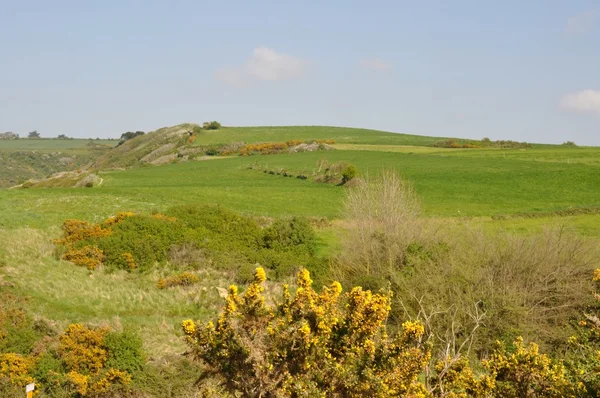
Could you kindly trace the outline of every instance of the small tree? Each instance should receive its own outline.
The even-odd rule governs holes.
[[[37,132],[37,130],[35,130],[28,133],[28,138],[32,139],[36,139],[40,138],[40,133]]]
[[[286,284],[282,296],[274,305],[266,305],[263,293],[266,276],[263,268],[256,268],[254,280],[242,296],[235,285],[230,287],[225,307],[216,322],[202,325],[186,319],[182,325],[193,358],[207,364],[207,370],[201,378],[214,377],[230,393],[245,397],[314,396],[342,397],[357,396],[382,397],[411,395],[425,392],[424,387],[417,379],[430,357],[429,350],[420,342],[425,328],[419,323],[405,322],[400,333],[394,338],[388,337],[385,324],[390,310],[390,294],[374,294],[357,286],[343,296],[341,285],[336,281],[319,293],[313,290],[309,273],[305,269],[298,274],[296,294],[292,297]]]
[[[19,138],[19,135],[9,131],[10,132],[0,133],[0,139],[10,140]]]
[[[65,134],[61,134],[57,136],[57,139],[68,139],[70,138],[65,135]]]
[[[222,127],[220,123],[216,121],[212,121],[210,122],[204,122],[203,125],[203,129],[206,130],[218,130]]]
[[[355,166],[350,164],[342,171],[342,184],[345,184],[356,177],[358,173],[358,171]]]

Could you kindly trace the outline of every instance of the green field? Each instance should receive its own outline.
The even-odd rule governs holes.
[[[445,138],[392,133],[365,129],[319,126],[294,126],[290,127],[225,127],[219,130],[213,130],[203,131],[196,140],[196,145],[209,144],[222,144],[242,141],[247,143],[270,142],[284,142],[290,140],[320,140],[332,139],[339,143],[359,144],[400,145],[429,145]]]
[[[120,210],[141,210],[162,209],[173,204],[196,203],[217,203],[248,214],[269,216],[297,214],[341,218],[340,207],[346,188],[303,180],[284,178],[246,169],[253,162],[311,175],[318,160],[325,158],[330,162],[347,161],[353,164],[364,174],[377,174],[381,168],[393,168],[413,183],[422,201],[426,215],[433,217],[466,216],[486,216],[523,212],[540,212],[599,205],[600,174],[597,166],[587,164],[525,161],[498,157],[445,156],[365,151],[340,151],[319,152],[219,159],[99,173],[104,180],[101,187],[92,190],[80,189],[41,189],[0,191],[0,225],[13,228],[24,225],[43,227],[59,224],[61,219],[73,216],[88,219],[104,217]]]
[[[548,226],[565,225],[591,239],[600,238],[600,214],[594,212],[558,217],[552,212],[600,207],[600,148],[590,147],[535,146],[531,149],[442,149],[429,146],[440,138],[331,127],[228,127],[218,131],[202,131],[193,145],[225,144],[231,142],[280,142],[295,139],[334,139],[336,150],[257,156],[211,157],[205,160],[96,172],[103,180],[100,186],[92,188],[54,188],[0,189],[0,286],[10,286],[11,292],[30,297],[29,306],[36,316],[53,320],[61,327],[74,322],[131,327],[142,336],[151,361],[160,362],[162,356],[180,354],[184,349],[179,328],[180,319],[192,317],[205,319],[216,314],[220,297],[215,287],[227,287],[231,275],[207,269],[200,287],[192,289],[157,290],[156,285],[160,270],[142,274],[90,272],[55,257],[51,240],[60,236],[60,225],[66,219],[75,218],[97,223],[120,211],[161,212],[177,204],[217,204],[246,215],[271,217],[301,215],[331,221],[317,230],[319,254],[329,255],[340,251],[339,241],[344,229],[343,204],[348,187],[274,175],[247,168],[253,164],[311,176],[320,160],[353,163],[361,176],[376,176],[384,169],[394,169],[413,185],[420,199],[425,217],[447,224],[473,224],[489,231],[507,231],[523,234],[538,232]],[[42,140],[0,141],[0,154],[28,151],[51,152],[87,151],[88,140]],[[94,141],[101,144],[115,145],[116,141]]]
[[[99,140],[93,139],[52,139],[42,138],[40,139],[29,139],[7,140],[0,140],[0,151],[28,151],[32,150],[48,152],[53,151],[65,151],[77,149],[85,149],[90,142],[99,145],[106,145],[112,147],[116,146],[119,140],[111,140],[103,139]]]

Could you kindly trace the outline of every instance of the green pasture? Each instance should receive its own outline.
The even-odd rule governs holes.
[[[330,163],[344,161],[354,164],[362,175],[376,174],[383,168],[393,168],[412,183],[421,199],[425,215],[432,217],[488,216],[524,212],[540,212],[600,205],[600,171],[596,166],[579,163],[532,162],[500,157],[445,156],[367,151],[338,151],[229,158],[145,167],[121,171],[100,172],[104,181],[99,188],[66,188],[11,190],[0,190],[0,226],[14,228],[25,225],[39,227],[57,225],[66,218],[75,217],[93,220],[124,210],[144,211],[163,209],[175,204],[196,203],[208,203],[219,204],[247,214],[266,216],[292,215],[323,216],[331,218],[343,218],[341,208],[346,188],[327,184],[268,174],[248,169],[248,165],[257,162],[268,169],[283,169],[298,174],[311,175],[320,159],[327,159]]]
[[[375,130],[352,128],[320,126],[287,126],[283,127],[224,127],[219,130],[202,130],[195,141],[195,145],[222,144],[242,141],[247,143],[270,142],[284,142],[290,140],[321,140],[332,139],[339,143],[366,144],[393,145],[429,145],[445,138],[392,133]]]
[[[90,142],[97,145],[104,145],[112,147],[116,146],[118,144],[118,140],[109,140],[103,139],[99,140],[93,139],[54,139],[43,138],[39,139],[29,139],[7,140],[0,140],[0,151],[32,151],[32,150],[48,152],[53,151],[61,151],[77,149],[85,149]]]

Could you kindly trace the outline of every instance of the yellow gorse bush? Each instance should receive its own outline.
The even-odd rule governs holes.
[[[357,287],[343,295],[341,285],[335,282],[318,293],[313,289],[309,271],[303,270],[297,275],[297,289],[294,295],[285,285],[282,296],[274,305],[268,305],[263,294],[266,277],[264,269],[256,268],[254,280],[242,295],[234,285],[230,287],[226,303],[216,323],[197,324],[190,320],[183,321],[182,327],[193,357],[204,362],[208,368],[207,374],[217,378],[228,392],[251,396],[335,396],[353,397],[424,396],[425,388],[417,379],[431,356],[422,340],[424,329],[419,322],[406,322],[397,337],[388,337],[386,323],[390,308],[391,298],[389,294],[375,294]]]
[[[157,283],[157,287],[160,289],[164,289],[175,286],[189,286],[200,282],[200,278],[198,275],[191,272],[183,272],[183,273],[176,275],[164,278],[160,278]]]
[[[32,382],[33,378],[30,376],[30,372],[34,365],[34,361],[33,358],[13,353],[8,353],[6,354],[0,354],[0,377],[5,377],[9,379],[12,384],[22,387]]]
[[[103,346],[104,338],[109,331],[109,328],[92,329],[88,328],[82,324],[71,324],[67,329],[60,337],[58,351],[61,356],[68,367],[74,371],[90,373],[96,373],[100,371],[107,359],[107,353]]]

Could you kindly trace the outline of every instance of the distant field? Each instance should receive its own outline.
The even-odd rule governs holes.
[[[107,145],[113,147],[118,144],[118,140],[107,140],[85,139],[43,139],[29,139],[7,140],[0,140],[0,151],[25,151],[29,150],[46,151],[57,151],[77,149],[84,149],[91,142],[100,145]]]
[[[399,134],[374,130],[350,128],[319,126],[287,126],[285,127],[227,127],[214,131],[202,131],[195,143],[196,145],[219,144],[243,141],[248,143],[267,142],[283,142],[295,139],[305,140],[314,139],[333,139],[338,143],[355,143],[393,145],[428,145],[443,139],[439,137],[432,137],[404,134]]]
[[[86,189],[40,189],[0,191],[0,226],[15,227],[25,224],[35,226],[57,225],[65,218],[77,216],[88,219],[102,218],[119,210],[140,210],[163,209],[174,204],[189,203],[216,203],[250,214],[271,216],[296,214],[342,218],[341,205],[347,188],[266,174],[246,168],[250,163],[257,162],[270,167],[311,174],[318,160],[325,158],[330,162],[345,161],[355,164],[361,174],[375,174],[384,167],[397,169],[402,175],[413,183],[422,201],[426,215],[443,217],[462,216],[485,216],[523,212],[550,211],[575,207],[600,206],[600,173],[597,167],[588,164],[535,162],[497,157],[444,156],[368,151],[339,151],[228,158],[209,161],[201,161],[99,173],[105,181],[100,188]]]
[[[530,149],[508,149],[490,148],[456,149],[402,145],[382,145],[360,144],[334,144],[335,149],[344,150],[386,152],[425,154],[437,156],[449,156],[479,158],[499,158],[516,160],[559,163],[567,163],[565,164],[578,163],[600,166],[600,147],[571,147],[551,146],[539,147],[535,146]]]

